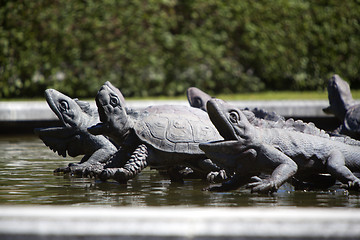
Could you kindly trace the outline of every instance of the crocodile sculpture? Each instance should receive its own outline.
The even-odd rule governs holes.
[[[99,121],[99,118],[97,112],[92,110],[89,103],[71,98],[54,89],[47,89],[45,92],[46,101],[52,110],[57,116],[60,121],[62,126],[58,127],[42,128],[38,128],[34,130],[39,137],[45,144],[47,146],[55,152],[64,157],[68,154],[69,156],[74,157],[81,155],[84,155],[80,162],[81,163],[71,163],[66,167],[61,167],[54,170],[54,172],[58,172],[71,173],[80,176],[84,173],[85,169],[90,166],[99,162],[106,162],[117,150],[116,146],[107,138],[101,135],[97,136],[90,134],[86,129]]]
[[[343,134],[359,140],[360,138],[360,103],[356,102],[353,98],[350,89],[349,84],[345,81],[341,79],[338,75],[334,75],[329,79],[328,84],[327,90],[328,90],[329,107],[323,109],[324,113],[333,114],[340,120],[342,124],[333,132],[336,134]]]
[[[114,179],[121,183],[125,183],[139,173],[147,166],[160,170],[177,168],[188,167],[198,172],[202,172],[205,178],[210,171],[219,171],[220,169],[208,159],[198,146],[200,142],[204,142],[222,139],[206,113],[198,109],[186,106],[165,105],[155,106],[151,106],[139,111],[126,111],[126,106],[125,101],[119,99],[120,91],[109,82],[106,82],[99,91],[96,97],[96,102],[101,122],[94,126],[88,129],[90,133],[97,135],[102,134],[111,138],[121,148],[112,161],[105,165],[98,168],[94,168],[88,173],[99,177],[101,180]]]
[[[218,99],[213,99],[207,102],[208,115],[224,139],[223,141],[218,141],[206,143],[201,143],[199,146],[214,163],[221,167],[235,172],[232,178],[220,186],[211,187],[210,190],[232,190],[244,185],[251,188],[252,192],[272,192],[277,190],[282,184],[293,176],[299,176],[303,178],[308,175],[312,175],[320,173],[328,173],[351,189],[359,189],[360,185],[360,181],[351,171],[360,171],[360,143],[353,141],[350,143],[339,141],[330,137],[322,137],[286,129],[272,128],[261,128],[251,125],[242,111]],[[270,177],[263,179],[257,177],[261,173],[270,173]]]

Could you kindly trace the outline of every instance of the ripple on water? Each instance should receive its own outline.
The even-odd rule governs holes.
[[[141,174],[124,185],[113,181],[105,182],[87,178],[76,178],[65,175],[54,175],[53,170],[58,167],[66,166],[71,162],[78,162],[82,158],[64,158],[51,151],[36,136],[0,136],[0,204],[40,204],[74,205],[87,206],[91,205],[112,206],[190,206],[199,207],[203,206],[222,207],[278,206],[334,207],[360,207],[360,194],[342,190],[320,191],[294,191],[290,185],[286,185],[273,195],[251,194],[249,190],[243,188],[239,190],[225,193],[201,191],[210,184],[202,180],[187,180],[183,183],[172,183],[153,170],[145,169]]]

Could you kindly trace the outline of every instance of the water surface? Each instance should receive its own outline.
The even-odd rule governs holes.
[[[155,171],[146,169],[137,177],[129,181],[127,185],[121,185],[115,182],[101,182],[95,179],[83,178],[76,178],[66,175],[54,175],[53,170],[58,167],[65,166],[71,162],[77,162],[82,158],[64,158],[54,153],[49,149],[36,137],[31,135],[19,136],[0,136],[0,204],[4,205],[9,204],[53,205],[116,206],[155,206],[230,207],[282,206],[309,207],[351,207],[356,208],[360,207],[360,194],[337,189],[322,191],[294,191],[290,185],[286,185],[273,195],[257,194],[251,194],[248,190],[244,189],[226,193],[218,193],[203,191],[201,190],[209,185],[206,181],[198,180],[187,180],[184,184],[172,183],[167,179],[161,176]]]

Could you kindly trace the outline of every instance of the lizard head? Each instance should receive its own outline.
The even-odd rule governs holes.
[[[227,169],[235,169],[238,164],[237,160],[242,153],[247,150],[244,144],[249,137],[249,128],[251,127],[245,115],[237,108],[219,99],[212,99],[207,102],[207,109],[210,119],[224,139],[219,141],[199,144],[200,149],[202,149],[208,157],[215,161],[216,164]]]
[[[80,128],[83,124],[85,119],[86,119],[93,115],[93,113],[88,102],[80,101],[77,99],[73,99],[54,89],[46,89],[45,92],[45,97],[48,104],[52,110],[57,116],[61,122],[63,126],[68,127],[75,127]]]
[[[96,96],[96,103],[100,119],[101,122],[96,125],[89,128],[88,129],[89,132],[95,135],[99,135],[100,134],[108,136],[116,142],[121,141],[128,132],[130,128],[129,118],[126,112],[126,107],[125,100],[119,89],[115,87],[109,82],[107,80],[98,92]]]
[[[90,107],[90,103],[81,101],[77,99],[73,99],[54,89],[47,89],[45,92],[45,97],[49,106],[59,119],[62,126],[58,127],[42,128],[36,128],[34,131],[45,144],[52,150],[65,157],[67,153],[73,157],[83,154],[88,150],[83,148],[79,140],[84,134],[88,136],[87,127],[98,118],[96,113]]]
[[[355,104],[355,103],[352,97],[349,84],[345,81],[341,79],[338,75],[334,75],[329,79],[327,89],[328,93],[328,97],[330,106],[322,110],[326,113],[331,113],[333,114],[340,119],[343,120],[347,111],[351,106]]]
[[[246,117],[241,110],[219,99],[212,99],[207,102],[207,109],[210,119],[225,140],[237,140],[246,139],[247,137],[246,133],[250,125],[250,124]]]
[[[195,87],[191,87],[187,89],[187,96],[189,104],[193,107],[198,108],[204,111],[207,111],[206,108],[207,103],[212,97],[207,94],[199,89]]]

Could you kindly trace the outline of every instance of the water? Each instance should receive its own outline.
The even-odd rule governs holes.
[[[43,144],[39,139],[32,135],[20,136],[0,136],[0,205],[17,205],[21,204],[40,205],[104,206],[154,206],[229,207],[283,206],[308,207],[343,207],[360,208],[360,193],[346,191],[341,189],[326,191],[294,191],[290,185],[286,185],[273,195],[257,194],[252,194],[246,189],[241,189],[233,192],[221,193],[208,192],[201,190],[209,185],[206,181],[198,180],[188,180],[183,184],[173,183],[161,176],[155,171],[146,169],[137,177],[129,181],[127,185],[121,185],[115,182],[101,182],[95,179],[83,178],[76,178],[65,175],[54,175],[53,170],[58,167],[65,166],[71,162],[77,162],[82,158],[64,158],[54,153]]]

